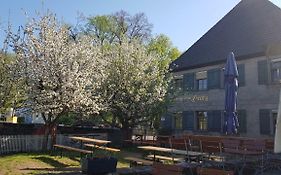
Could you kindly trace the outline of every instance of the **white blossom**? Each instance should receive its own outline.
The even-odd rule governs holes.
[[[49,114],[56,117],[63,113],[73,111],[77,112],[98,113],[104,106],[101,98],[100,91],[101,84],[106,77],[104,69],[107,60],[103,58],[100,46],[92,44],[92,40],[86,36],[79,36],[75,41],[70,38],[68,30],[66,26],[58,22],[54,14],[48,14],[39,18],[39,20],[31,19],[23,29],[23,33],[15,34],[11,34],[12,44],[18,58],[18,62],[21,66],[21,72],[26,78],[29,87],[28,91],[29,103],[34,112]]]
[[[148,54],[146,47],[137,40],[126,40],[124,39],[122,43],[110,47],[110,58],[108,58],[109,62],[107,65],[108,77],[105,84],[107,90],[107,94],[111,96],[109,103],[112,111],[119,121],[122,128],[131,128],[143,122],[147,117],[152,115],[153,111],[164,99],[166,94],[168,83],[167,79],[165,79],[166,74],[166,70],[161,69],[159,63],[160,58],[156,55]]]

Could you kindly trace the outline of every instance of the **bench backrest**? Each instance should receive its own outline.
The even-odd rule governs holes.
[[[156,141],[156,145],[163,147],[170,146],[169,139],[170,141],[170,137],[168,136],[162,136],[158,135]]]
[[[187,148],[187,146],[184,138],[170,138],[170,147],[174,149],[186,150]]]
[[[190,137],[185,141],[187,141],[188,145],[187,143],[188,149],[190,151],[201,151],[201,143],[200,139],[191,137]]]
[[[184,170],[184,168],[180,166],[176,165],[170,165],[158,163],[154,162],[156,163],[153,164],[152,175],[182,175]]]
[[[232,171],[228,171],[216,169],[210,168],[197,168],[197,175],[234,175],[234,172]]]
[[[202,140],[201,143],[201,151],[207,153],[221,153],[221,143],[217,141],[212,141]]]
[[[270,152],[273,152],[274,148],[274,140],[272,139],[266,139],[265,142],[266,150]]]
[[[222,147],[224,148],[235,149],[239,149],[240,145],[240,140],[236,139],[223,139],[222,142]]]
[[[264,152],[265,150],[265,141],[263,140],[244,140],[242,146],[243,148],[247,150],[252,151]]]

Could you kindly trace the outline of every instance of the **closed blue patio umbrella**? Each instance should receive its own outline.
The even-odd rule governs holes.
[[[228,56],[227,59],[224,72],[225,88],[225,120],[226,118],[225,125],[225,131],[227,135],[237,134],[238,129],[239,125],[236,109],[237,105],[237,97],[238,83],[238,79],[237,79],[239,75],[238,72],[234,54],[232,51]]]

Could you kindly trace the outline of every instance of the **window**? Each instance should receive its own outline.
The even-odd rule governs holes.
[[[204,131],[208,130],[207,129],[208,124],[207,120],[208,122],[207,117],[207,112],[205,111],[198,111],[196,112],[197,122],[197,130]]]
[[[280,82],[281,78],[281,60],[279,59],[277,60],[273,60],[271,63],[271,73],[272,81],[275,82]]]
[[[199,91],[206,90],[207,90],[207,79],[199,79],[198,81],[197,79],[198,85],[198,89]]]
[[[197,88],[199,91],[206,90],[207,90],[207,71],[200,71],[202,72],[197,72],[196,74]]]
[[[182,117],[181,113],[176,113],[175,116],[175,129],[182,129]]]

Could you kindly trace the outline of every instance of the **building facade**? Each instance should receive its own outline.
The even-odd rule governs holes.
[[[236,57],[239,74],[238,80],[239,82],[237,112],[240,125],[239,130],[240,136],[259,137],[271,137],[274,135],[279,99],[281,76],[281,10],[276,6],[267,0],[243,0],[192,46],[176,60],[171,64],[175,84],[174,88],[175,98],[168,108],[168,112],[162,119],[162,128],[170,129],[175,133],[180,133],[185,132],[190,133],[209,134],[216,135],[224,133],[224,125],[225,121],[224,112],[224,102],[225,98],[224,83],[224,76],[223,72],[227,56],[229,52],[233,51]]]

